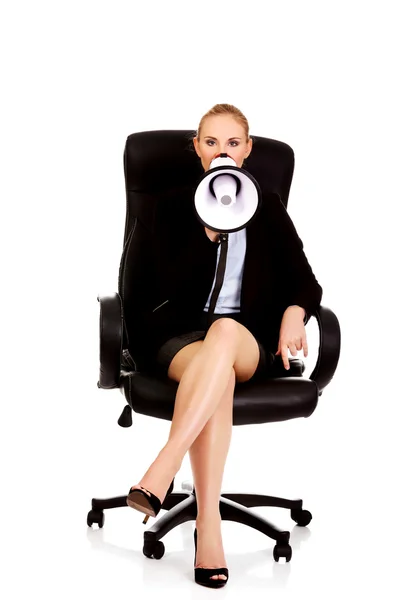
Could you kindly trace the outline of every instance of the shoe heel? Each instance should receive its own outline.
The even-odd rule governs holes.
[[[171,483],[169,488],[164,499],[163,504],[168,496],[172,493],[174,486],[175,478],[174,478]],[[150,515],[146,514],[144,519],[143,520],[143,524],[147,524],[149,517],[150,519]],[[161,511],[161,506],[160,509]]]
[[[135,509],[146,514],[143,520],[143,524],[146,524],[151,515],[152,516],[156,517],[160,511],[162,506],[167,498],[173,491],[175,478],[172,481],[164,499],[162,504],[159,500],[155,495],[150,492],[151,496],[147,494],[142,490],[138,489],[134,490],[130,489],[128,496],[127,504]],[[134,499],[134,495],[138,496],[140,502],[140,495],[144,500],[140,503],[136,502],[135,501],[135,505],[131,503],[132,499],[130,499],[130,504],[129,503],[129,497],[133,492],[133,497]],[[155,514],[149,514],[144,511],[148,510]],[[146,500],[148,506],[146,506]]]

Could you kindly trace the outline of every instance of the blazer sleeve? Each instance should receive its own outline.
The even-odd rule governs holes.
[[[305,325],[321,303],[323,289],[316,278],[305,254],[303,248],[303,244],[287,211],[279,196],[274,195],[272,204],[273,212],[272,217],[273,231],[277,245],[276,252],[280,265],[281,280],[284,287],[287,306],[298,305],[305,309],[306,314],[304,320]]]
[[[141,219],[136,219],[122,258],[121,277],[119,284],[124,304],[125,327],[127,332],[130,352],[137,365],[142,364],[152,351],[151,344],[151,337],[148,319],[157,298],[156,293],[156,273],[154,261],[154,250],[153,237],[149,227],[145,226]]]

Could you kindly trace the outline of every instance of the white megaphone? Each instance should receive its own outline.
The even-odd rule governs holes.
[[[237,231],[246,227],[255,216],[261,204],[261,191],[257,182],[251,174],[237,166],[235,161],[225,153],[219,153],[211,161],[209,170],[204,173],[199,182],[195,194],[194,202],[196,214],[203,225],[209,229],[217,232],[228,233]]]

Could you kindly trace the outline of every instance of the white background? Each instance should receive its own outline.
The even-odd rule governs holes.
[[[205,112],[219,101],[235,104],[248,117],[251,133],[288,142],[295,151],[296,165],[288,208],[323,292],[322,304],[334,310],[342,327],[342,351],[338,368],[311,418],[260,426],[235,427],[224,479],[224,491],[252,491],[302,499],[315,517],[307,529],[292,532],[293,558],[290,564],[273,563],[272,540],[239,524],[224,522],[223,537],[231,578],[223,593],[280,597],[340,598],[387,592],[395,599],[405,597],[406,520],[402,487],[405,477],[405,294],[405,164],[406,160],[405,25],[401,2],[293,2],[116,2],[25,2],[16,0],[0,12],[1,87],[1,227],[2,501],[3,597],[80,597],[109,598],[113,595],[205,593],[193,583],[193,523],[178,527],[165,538],[166,554],[160,562],[142,556],[142,517],[126,509],[107,512],[104,530],[88,530],[85,519],[92,497],[123,495],[138,481],[165,441],[170,423],[134,414],[133,428],[121,429],[116,422],[125,402],[119,391],[98,390],[99,294],[116,292],[125,221],[125,194],[122,162],[125,139],[132,132],[155,129],[194,129]],[[306,373],[311,373],[319,342],[314,318],[306,328],[311,346]],[[281,509],[258,509],[259,513],[291,531],[294,524]],[[176,480],[176,489],[191,475],[187,456]]]

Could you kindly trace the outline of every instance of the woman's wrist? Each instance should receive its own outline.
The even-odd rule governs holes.
[[[298,305],[290,305],[287,309],[293,310],[293,309],[297,311],[300,315],[301,314],[303,320],[305,320],[306,316],[306,312],[304,308]]]

